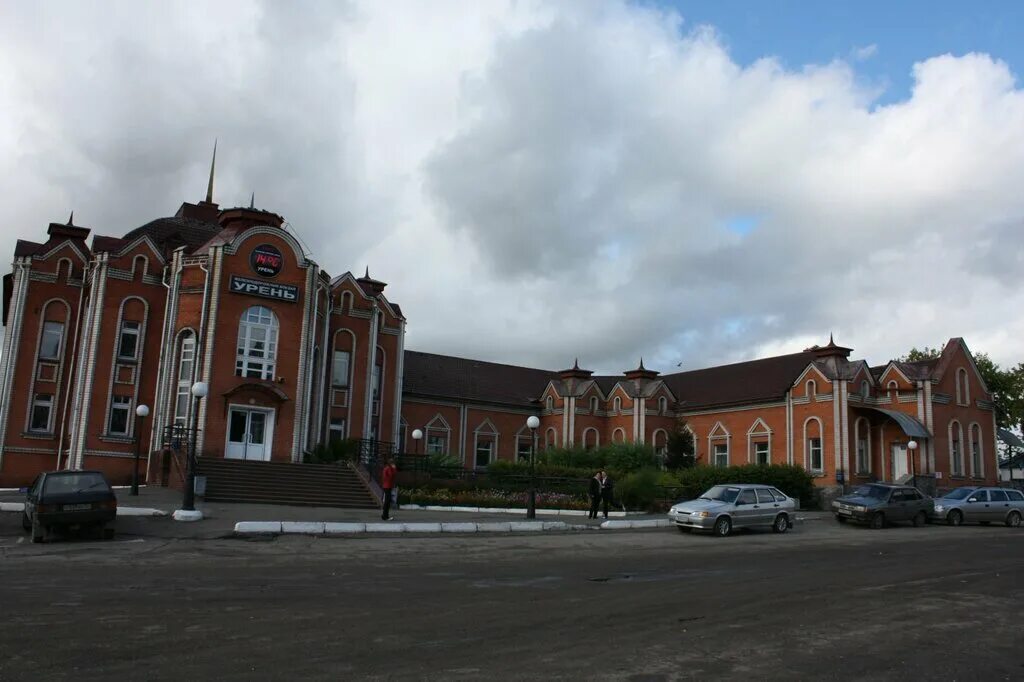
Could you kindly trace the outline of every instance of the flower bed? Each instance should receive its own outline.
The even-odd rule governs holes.
[[[488,489],[456,490],[441,488],[421,488],[403,489],[399,488],[399,504],[405,504],[502,508],[525,508],[528,493],[524,492]],[[585,496],[562,493],[539,491],[536,494],[536,507],[543,509],[588,509],[589,506]]]

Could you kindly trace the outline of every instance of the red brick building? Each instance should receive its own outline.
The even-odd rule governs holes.
[[[19,241],[3,289],[4,350],[0,370],[0,486],[26,485],[40,471],[69,467],[100,468],[120,482],[130,479],[136,437],[141,438],[143,476],[154,476],[153,463],[171,431],[197,424],[197,450],[206,457],[299,462],[316,445],[332,438],[355,438],[408,452],[447,453],[470,467],[527,456],[532,440],[525,418],[538,414],[540,447],[642,442],[662,450],[681,416],[695,437],[698,463],[716,466],[752,462],[797,464],[810,470],[824,488],[864,480],[896,480],[914,473],[938,479],[939,485],[996,480],[996,425],[991,397],[963,340],[952,338],[936,361],[871,366],[834,343],[793,354],[662,376],[642,365],[617,376],[596,376],[578,365],[559,371],[518,367],[405,350],[403,311],[383,294],[387,285],[368,276],[329,276],[305,252],[279,215],[252,207],[222,209],[208,198],[116,237],[96,235],[72,222],[50,225],[44,242]],[[196,402],[188,391],[197,380],[209,384],[209,397]],[[138,435],[135,408],[143,403],[153,409]],[[912,459],[906,447],[911,438],[921,445]],[[418,428],[425,437],[416,445],[410,435]]]

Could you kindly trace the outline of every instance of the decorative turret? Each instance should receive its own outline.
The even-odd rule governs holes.
[[[367,266],[364,276],[359,278],[356,280],[367,296],[376,297],[380,296],[387,285],[385,282],[374,279],[369,275],[368,267]]]
[[[830,333],[829,343],[825,346],[820,346],[816,345],[806,349],[805,351],[814,353],[817,358],[822,359],[830,357],[840,357],[847,360],[853,349],[837,345],[834,341],[832,333]]]
[[[625,378],[632,380],[638,380],[645,379],[650,380],[656,378],[659,374],[659,372],[645,368],[642,357],[641,357],[639,366],[635,369],[624,372]]]
[[[564,380],[574,379],[578,379],[582,380],[587,379],[594,373],[589,370],[581,369],[579,366],[577,357],[572,368],[561,370],[559,373],[559,377]]]

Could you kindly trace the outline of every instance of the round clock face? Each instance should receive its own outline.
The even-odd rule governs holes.
[[[268,244],[264,244],[257,247],[252,251],[250,259],[250,264],[253,271],[257,274],[263,277],[273,277],[279,274],[282,268],[283,262],[283,257],[280,251],[272,245]]]

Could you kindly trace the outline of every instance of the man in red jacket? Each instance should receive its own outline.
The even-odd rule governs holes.
[[[390,516],[390,509],[392,501],[392,493],[394,486],[394,481],[397,469],[393,459],[388,459],[381,473],[381,486],[383,494],[383,501],[382,520],[393,520]]]

